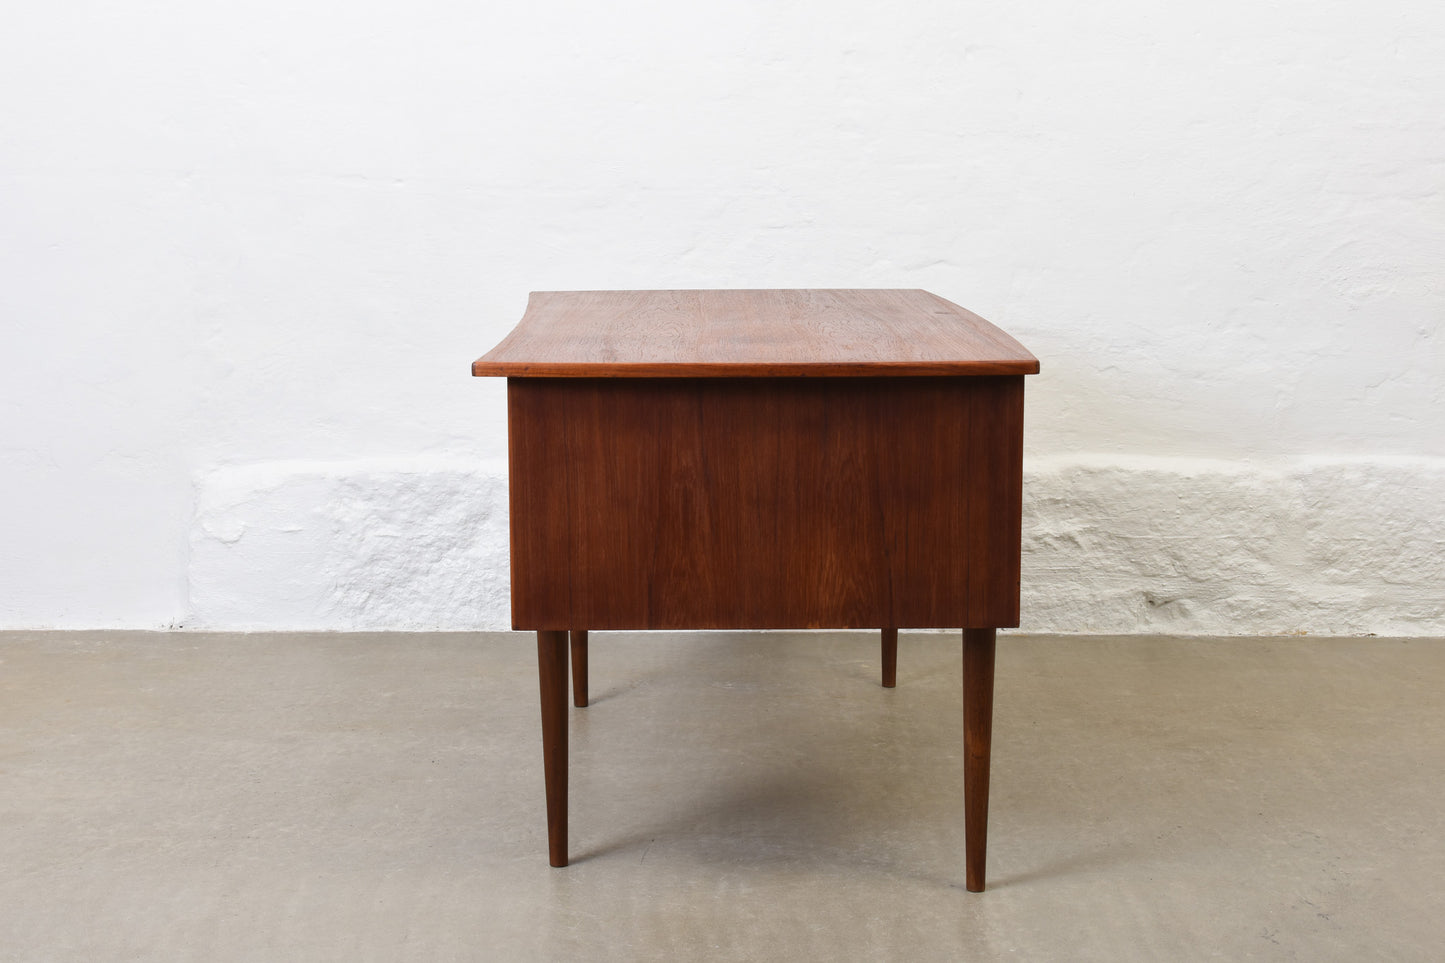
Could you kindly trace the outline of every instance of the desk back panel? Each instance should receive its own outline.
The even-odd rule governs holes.
[[[1023,376],[963,377],[667,379],[510,377],[509,402],[513,624],[516,629],[606,629],[1007,627],[1018,625]]]

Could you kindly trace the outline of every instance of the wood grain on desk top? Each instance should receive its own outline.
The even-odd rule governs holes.
[[[541,292],[531,294],[523,319],[503,341],[472,365],[476,376],[539,377],[745,377],[922,375],[1017,375],[1038,373],[1039,363],[1021,344],[982,318],[922,289],[732,290]]]

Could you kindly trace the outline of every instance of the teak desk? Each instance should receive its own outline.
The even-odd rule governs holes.
[[[514,628],[537,631],[550,862],[567,864],[567,650],[570,632],[574,704],[585,707],[588,630],[881,628],[884,686],[893,686],[898,628],[963,628],[966,886],[975,892],[984,886],[995,628],[1018,626],[1024,375],[1038,372],[1038,361],[1007,334],[957,305],[922,290],[715,290],[533,293],[520,325],[472,367],[473,375],[508,377],[512,618]]]

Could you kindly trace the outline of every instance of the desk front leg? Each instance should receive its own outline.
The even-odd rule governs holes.
[[[996,629],[963,629],[963,700],[965,767],[964,773],[966,868],[966,889],[971,892],[983,892],[985,884],[985,874],[996,631]]]
[[[567,686],[568,670],[567,665],[568,633],[564,631],[537,631],[543,746],[544,772],[550,865],[560,867],[567,866],[568,727]]]

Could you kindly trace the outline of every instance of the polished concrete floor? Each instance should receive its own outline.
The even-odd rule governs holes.
[[[594,635],[591,647],[593,706],[572,712],[572,867],[547,867],[534,646],[529,635],[0,634],[0,959],[11,960],[1028,960],[1439,960],[1445,948],[1445,641],[1004,637],[999,640],[988,892],[967,894],[962,879],[960,653],[956,635],[902,634],[898,689],[879,688],[876,636],[858,633]]]

